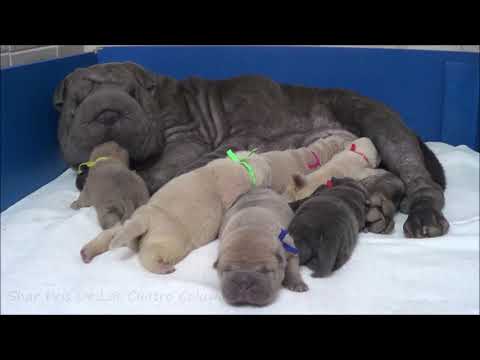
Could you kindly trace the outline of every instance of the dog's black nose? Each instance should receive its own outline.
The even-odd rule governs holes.
[[[120,113],[116,111],[108,110],[106,110],[102,112],[97,116],[97,121],[102,123],[105,125],[110,126],[114,124],[118,119],[120,117]]]

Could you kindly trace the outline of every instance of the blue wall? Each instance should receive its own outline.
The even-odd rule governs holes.
[[[53,106],[52,96],[56,87],[64,77],[78,67],[86,67],[97,63],[96,55],[92,54],[80,55],[37,63],[30,65],[13,67],[1,70],[1,166],[1,211],[55,178],[68,167],[61,157],[57,138],[57,127],[58,115]]]
[[[0,92],[1,140],[1,211],[58,176],[67,167],[61,157],[56,135],[58,116],[52,105],[52,96],[55,88],[62,79],[76,68],[114,61],[131,61],[136,62],[155,72],[172,76],[179,79],[194,75],[212,79],[220,79],[245,74],[262,74],[281,82],[308,86],[349,88],[382,101],[401,113],[407,125],[428,141],[443,141],[453,145],[464,144],[479,150],[479,54],[436,51],[311,47],[199,46],[164,46],[158,47],[149,46],[145,47],[118,47],[106,48],[95,54],[86,54],[0,70],[1,82]]]
[[[98,52],[99,63],[115,61],[134,61],[155,72],[181,79],[194,75],[212,79],[219,79],[244,74],[262,74],[281,82],[308,86],[327,87],[342,87],[351,89],[384,102],[400,113],[409,127],[428,141],[443,141],[454,145],[465,144],[475,149],[479,148],[477,135],[479,128],[479,53],[435,51],[321,47],[193,46],[147,46],[143,47],[109,47]]]

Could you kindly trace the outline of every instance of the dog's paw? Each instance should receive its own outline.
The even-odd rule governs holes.
[[[76,201],[72,202],[70,206],[71,209],[77,210],[81,208],[81,207],[77,199]]]
[[[381,193],[375,193],[370,196],[369,200],[366,217],[366,228],[369,232],[376,233],[388,234],[392,232],[394,228],[394,223],[393,218],[395,214],[395,207],[392,201],[387,198]]]
[[[93,258],[93,257],[90,253],[87,247],[85,246],[81,249],[80,254],[82,259],[84,263],[88,264],[89,263],[90,263]]]
[[[404,233],[407,238],[426,238],[442,236],[448,232],[449,228],[449,224],[448,222],[441,212],[431,208],[424,208],[422,209],[412,210],[403,226]]]
[[[305,292],[309,290],[309,288],[307,284],[302,281],[298,281],[294,282],[293,281],[291,282],[284,282],[284,287],[294,292]]]

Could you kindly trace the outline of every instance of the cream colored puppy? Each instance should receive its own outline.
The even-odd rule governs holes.
[[[325,184],[333,177],[341,178],[348,177],[357,180],[361,180],[377,173],[375,169],[379,164],[381,159],[374,145],[369,138],[363,138],[358,139],[347,145],[345,149],[332,157],[331,160],[319,169],[305,176],[300,173],[295,174],[291,177],[290,182],[284,194],[290,202],[300,200],[310,196],[318,187]]]

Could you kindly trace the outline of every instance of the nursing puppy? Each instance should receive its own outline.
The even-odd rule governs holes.
[[[157,273],[169,273],[174,271],[174,265],[195,249],[216,239],[224,215],[240,195],[244,194],[254,187],[248,174],[244,167],[227,158],[215,160],[202,167],[174,178],[154,194],[147,204],[137,209],[130,220],[126,221],[124,225],[104,231],[82,249],[82,257],[86,262],[95,256],[109,249],[124,246],[139,250],[140,261],[147,270]],[[247,157],[256,177],[256,187],[270,187],[277,192],[285,188],[292,174],[291,169],[305,173],[314,171],[307,166],[312,157],[312,148],[320,153],[323,161],[327,161],[345,146],[352,138],[351,133],[319,139],[305,148],[277,153],[250,154],[244,151],[237,154],[239,158]],[[279,177],[273,182],[272,177],[273,173]],[[285,163],[289,163],[290,167],[284,168]]]
[[[343,130],[329,131],[327,136],[316,140],[307,146],[295,149],[280,151],[271,151],[260,154],[267,158],[272,170],[272,189],[281,194],[285,192],[292,179],[292,174],[310,174],[326,164],[335,156],[343,151],[347,145],[349,146],[357,137],[348,131]]]
[[[129,220],[122,225],[102,232],[82,249],[82,258],[90,260],[95,256],[109,249],[126,246],[139,251],[139,259],[142,265],[151,272],[164,274],[175,271],[174,265],[195,249],[208,243],[216,238],[225,212],[239,196],[249,191],[253,186],[247,172],[243,167],[229,159],[218,159],[201,168],[174,178],[152,196],[148,203],[137,209]],[[262,156],[252,155],[249,161],[255,172],[257,186],[271,186],[270,167]],[[246,152],[239,152],[238,156],[247,156]]]
[[[134,172],[129,169],[129,156],[126,150],[114,142],[107,142],[94,148],[90,156],[90,161],[96,161],[94,165],[89,168],[89,174],[84,187],[77,200],[71,204],[71,209],[78,209],[84,207],[94,206],[96,210],[99,223],[103,229],[108,229],[118,223],[122,223],[133,214],[136,208],[147,203],[149,196],[148,190],[143,179]]]
[[[300,200],[309,196],[320,186],[324,184],[333,177],[348,177],[359,180],[363,179],[376,174],[375,168],[380,164],[380,157],[375,147],[369,138],[359,138],[351,143],[342,151],[333,156],[330,161],[319,169],[306,176],[299,174],[293,175],[287,188],[284,194],[291,201]]]
[[[285,198],[270,189],[264,188],[257,188],[241,196],[225,216],[219,236],[220,242],[218,258],[214,264],[220,278],[223,298],[230,304],[235,305],[247,304],[262,306],[272,303],[282,285],[293,291],[299,292],[308,291],[308,286],[303,282],[299,269],[299,256],[285,248],[279,238],[282,229],[286,229],[294,215]],[[293,247],[293,240],[288,234],[281,240]]]
[[[329,275],[347,262],[351,256],[355,248],[360,230],[365,229],[368,198],[368,193],[365,187],[360,182],[350,178],[332,178],[331,186],[323,185],[317,188],[310,197],[295,202],[290,204],[291,208],[297,211],[289,226],[288,231],[299,251],[300,264],[305,265],[313,271],[312,277],[324,277]]]

